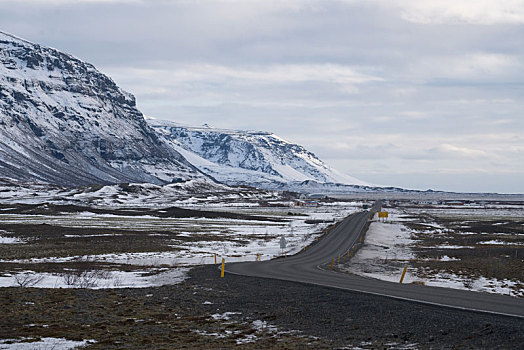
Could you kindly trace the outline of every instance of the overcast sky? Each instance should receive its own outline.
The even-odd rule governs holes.
[[[524,0],[333,0],[225,0],[221,1],[195,0],[166,1],[160,0],[24,0],[10,1],[0,0],[0,30],[67,52],[93,64],[123,88],[136,96],[139,109],[146,115],[191,125],[209,124],[215,127],[271,131],[292,142],[301,144],[336,169],[369,182],[410,188],[484,192],[524,192]]]

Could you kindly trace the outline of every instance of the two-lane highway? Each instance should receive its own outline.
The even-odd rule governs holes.
[[[345,254],[357,243],[363,230],[375,211],[380,209],[378,201],[370,212],[361,212],[350,215],[317,242],[304,251],[292,256],[261,262],[255,262],[233,263],[226,266],[226,272],[249,276],[285,280],[325,286],[396,298],[406,300],[463,309],[502,314],[524,318],[524,299],[494,294],[408,284],[393,283],[349,274],[336,272],[329,269],[329,264],[331,260]]]

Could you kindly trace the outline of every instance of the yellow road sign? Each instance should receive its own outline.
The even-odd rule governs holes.
[[[382,211],[380,212],[379,213],[379,218],[387,218],[388,216],[388,212],[384,212]]]

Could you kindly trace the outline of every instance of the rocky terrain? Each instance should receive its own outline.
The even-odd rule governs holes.
[[[134,97],[121,89],[108,77],[97,70],[93,66],[70,55],[17,38],[11,35],[0,32],[0,176],[25,181],[38,181],[71,186],[78,185],[135,182],[168,183],[174,181],[205,177],[178,153],[162,141],[147,124],[135,105]]]
[[[314,188],[315,184],[338,184],[346,191],[353,191],[358,190],[360,186],[369,186],[369,184],[357,179],[339,172],[329,166],[303,147],[289,142],[270,132],[232,130],[213,128],[209,126],[197,127],[185,126],[172,122],[149,119],[148,123],[171,144],[174,149],[182,154],[193,164],[203,172],[222,182],[231,185],[246,185],[269,189],[287,189],[291,183],[303,189]]]
[[[134,97],[118,87],[112,79],[98,71],[94,66],[65,53],[20,39],[12,35],[0,32],[0,178],[29,182],[37,182],[71,186],[136,182],[162,184],[198,179],[213,183],[217,181],[234,186],[245,185],[269,189],[287,190],[290,184],[301,190],[316,189],[322,184],[330,184],[328,188],[346,191],[359,191],[368,184],[334,170],[300,145],[290,143],[271,133],[182,126],[178,124],[151,120],[147,123],[142,114],[136,107]]]
[[[230,348],[251,349],[269,348],[276,349],[307,348],[317,349],[348,348],[371,349],[472,349],[519,349],[524,339],[524,321],[520,319],[445,308],[311,285],[231,275],[221,279],[215,266],[194,269],[190,274],[191,278],[178,285],[151,288],[102,290],[68,289],[0,288],[0,305],[4,315],[0,320],[0,338],[14,340],[23,336],[26,343],[50,337],[80,341],[88,339],[88,349],[106,349]]]

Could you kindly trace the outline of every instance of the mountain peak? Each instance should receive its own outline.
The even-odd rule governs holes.
[[[264,188],[277,188],[286,183],[299,182],[310,180],[320,183],[336,183],[367,186],[369,184],[334,170],[302,146],[288,142],[272,133],[261,131],[249,131],[222,129],[207,127],[191,127],[168,121],[148,120],[149,124],[160,134],[171,143],[172,147],[182,154],[203,172],[222,182],[232,185],[246,185]]]
[[[178,153],[161,140],[145,121],[141,112],[136,109],[134,96],[120,89],[113,80],[101,73],[92,65],[54,49],[38,45],[2,32],[0,38],[0,176],[30,181],[41,181],[67,185],[81,185],[97,183],[142,182],[164,183],[179,179],[186,179],[203,176]]]
[[[282,184],[307,182],[364,185],[368,184],[334,170],[300,145],[293,144],[267,131],[249,131],[215,128],[208,124],[196,127],[144,117],[136,107],[134,96],[120,89],[112,79],[101,73],[92,65],[65,53],[0,32],[0,177],[26,181],[46,182],[62,185],[110,184],[124,182],[149,182],[157,184],[198,179],[211,182],[215,179],[230,185],[245,185],[264,188],[282,188]]]

